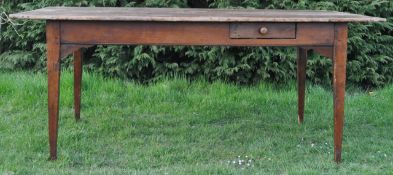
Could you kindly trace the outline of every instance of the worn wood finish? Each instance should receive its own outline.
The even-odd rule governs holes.
[[[47,25],[48,89],[48,111],[50,159],[57,159],[57,138],[59,107],[60,59],[74,52],[74,95],[75,119],[80,119],[80,106],[82,71],[82,53],[81,48],[88,47],[99,44],[133,44],[156,45],[210,45],[233,46],[293,46],[298,47],[297,76],[298,82],[298,117],[299,123],[303,123],[304,113],[307,51],[312,49],[324,56],[332,58],[333,62],[334,119],[334,160],[337,162],[341,161],[344,109],[347,38],[347,22],[358,22],[385,21],[386,19],[338,12],[318,11],[301,11],[230,9],[194,9],[142,8],[85,8],[51,7],[42,9],[10,15],[12,18],[25,19],[47,19]]]
[[[81,92],[82,74],[83,57],[83,53],[81,49],[79,49],[73,53],[74,61],[74,106],[75,118],[78,122],[80,119],[80,115],[81,97]]]
[[[308,49],[306,49],[299,47],[297,51],[297,78],[298,98],[298,123],[301,124],[303,123],[304,117],[305,94],[306,72],[306,68],[308,56]]]
[[[47,50],[47,59],[48,81],[48,127],[49,135],[50,157],[51,160],[55,160],[57,157],[57,139],[58,127],[59,105],[59,97],[60,89],[59,91],[60,81],[60,22],[56,21],[48,21],[46,28]]]
[[[334,24],[328,23],[297,23],[296,39],[230,39],[229,27],[230,23],[202,23],[198,22],[194,23],[186,22],[187,23],[161,22],[124,22],[98,21],[63,21],[61,25],[61,42],[64,44],[135,44],[161,45],[219,45],[242,46],[297,46],[302,45],[307,46],[328,46],[333,44],[334,34]]]
[[[294,23],[231,23],[230,26],[230,38],[245,39],[259,39],[263,38],[268,39],[295,39],[296,37],[296,24]],[[265,29],[263,30],[261,32],[261,29]]]
[[[184,8],[134,8],[88,7],[49,7],[41,9],[11,15],[12,18],[27,19],[63,20],[82,20],[97,21],[101,20],[108,21],[165,21],[188,22],[370,22],[385,21],[385,19],[341,12],[327,11],[303,10],[279,10],[259,9],[255,10],[251,9],[206,9]]]
[[[336,162],[341,162],[342,144],[343,131],[344,117],[344,106],[346,75],[347,48],[347,35],[348,31],[347,24],[343,23],[337,23],[335,27],[335,39],[334,46],[333,69],[333,82],[334,104],[334,158]]]

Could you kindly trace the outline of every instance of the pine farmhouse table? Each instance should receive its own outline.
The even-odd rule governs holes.
[[[76,121],[80,118],[80,108],[82,69],[82,49],[97,45],[208,45],[231,46],[290,46],[297,47],[298,52],[297,65],[298,105],[298,122],[303,123],[306,73],[305,74],[308,51],[312,50],[324,56],[331,58],[333,63],[334,139],[334,159],[337,163],[341,160],[344,113],[347,49],[348,22],[382,22],[386,19],[354,14],[330,11],[286,10],[219,9],[138,8],[126,8],[50,7],[41,9],[10,15],[15,19],[27,19],[46,20],[47,61],[48,79],[48,111],[50,159],[54,161],[57,157],[57,144],[59,105],[60,64],[61,58],[73,53],[74,59],[74,104]]]

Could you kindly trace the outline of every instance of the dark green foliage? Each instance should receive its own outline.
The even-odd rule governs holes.
[[[2,52],[0,59],[0,69],[9,69],[26,68],[31,67],[35,61],[33,56],[31,52],[23,51],[8,51],[3,53]]]
[[[109,76],[134,79],[143,82],[151,82],[165,75],[184,75],[191,79],[202,76],[212,80],[220,79],[243,84],[251,84],[262,81],[284,82],[295,78],[296,66],[296,53],[294,48],[248,47],[188,47],[178,46],[174,47],[152,46],[98,46],[88,50],[85,62],[89,70],[97,71]],[[229,1],[225,0],[102,0],[67,0],[63,1],[57,0],[14,0],[10,2],[3,2],[1,10],[8,13],[35,9],[47,6],[88,6],[169,7],[178,8],[187,7],[210,8],[258,8],[281,9],[310,9],[343,11],[387,18],[389,22],[383,23],[361,24],[350,24],[348,55],[348,82],[366,88],[382,86],[393,81],[393,0],[365,0],[361,1],[345,0],[236,0]],[[3,24],[0,35],[0,60],[1,68],[32,68],[36,70],[45,70],[45,48],[44,23],[37,21],[16,21],[22,25],[11,26],[10,23]],[[331,61],[314,53],[308,61],[307,78],[315,83],[328,84],[331,78]],[[69,66],[71,59],[66,59],[64,66]],[[15,32],[15,27],[19,33]]]

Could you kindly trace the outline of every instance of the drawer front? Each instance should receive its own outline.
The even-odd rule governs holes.
[[[296,24],[294,23],[231,23],[230,26],[230,38],[235,39],[295,39],[296,37]]]

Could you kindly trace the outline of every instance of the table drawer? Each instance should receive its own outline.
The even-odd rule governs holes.
[[[235,39],[295,39],[296,37],[296,24],[294,23],[231,23],[230,26],[230,38]]]

